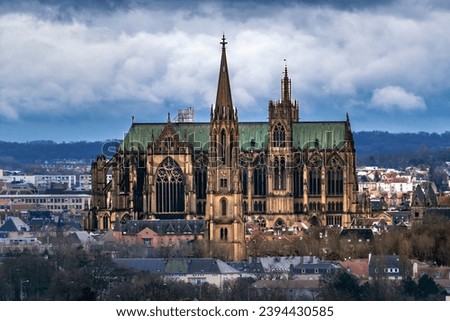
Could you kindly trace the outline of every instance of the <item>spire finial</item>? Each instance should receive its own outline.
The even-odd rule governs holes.
[[[285,66],[284,70],[285,68],[284,72],[284,76],[287,77],[288,77],[287,64],[287,60],[286,58],[282,61],[284,61],[284,68]]]
[[[226,38],[224,32],[223,34],[222,41],[219,43],[222,44],[222,50],[225,50],[226,48],[226,44],[229,42],[226,42]]]
[[[168,114],[167,123],[171,123],[170,112]]]

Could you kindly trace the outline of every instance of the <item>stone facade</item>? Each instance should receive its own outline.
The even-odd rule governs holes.
[[[205,239],[210,240],[212,255],[226,259],[239,260],[245,258],[245,222],[257,222],[263,228],[285,229],[298,222],[308,221],[313,226],[337,225],[348,227],[358,210],[357,199],[357,180],[355,166],[355,149],[349,120],[326,122],[301,122],[298,102],[291,99],[291,83],[286,66],[281,83],[281,100],[268,102],[268,122],[239,122],[237,109],[233,106],[226,54],[225,36],[221,41],[222,48],[216,104],[211,106],[210,123],[172,123],[169,117],[166,123],[134,123],[119,147],[117,154],[110,159],[100,156],[92,163],[92,207],[87,218],[87,228],[104,230],[111,229],[118,221],[123,223],[127,220],[174,219],[192,220],[205,219]],[[107,182],[107,174],[112,174],[112,180]]]

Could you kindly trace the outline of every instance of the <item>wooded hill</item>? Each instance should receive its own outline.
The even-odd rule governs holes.
[[[421,132],[417,133],[393,133],[378,131],[363,131],[354,133],[358,165],[366,165],[401,168],[423,164],[434,166],[439,166],[446,161],[450,161],[450,131],[441,134]],[[22,143],[0,141],[0,168],[14,169],[21,164],[41,164],[45,162],[53,163],[57,160],[81,160],[88,164],[99,154],[113,155],[115,146],[120,140],[111,140],[104,142],[99,141],[91,142],[84,141],[56,143],[52,141],[34,141]]]

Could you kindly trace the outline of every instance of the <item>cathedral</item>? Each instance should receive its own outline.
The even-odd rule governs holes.
[[[348,227],[358,211],[358,190],[355,166],[355,148],[349,118],[341,121],[309,122],[300,120],[299,103],[291,98],[291,82],[286,65],[281,81],[280,100],[268,101],[268,122],[239,122],[237,109],[233,105],[226,51],[226,40],[223,36],[221,43],[221,55],[216,100],[210,109],[210,122],[172,122],[169,115],[167,121],[156,123],[132,123],[131,127],[112,158],[108,159],[101,154],[92,164],[92,206],[87,217],[86,228],[93,230],[107,230],[125,225],[129,220],[142,221],[169,220],[179,222],[201,221],[204,226],[204,239],[215,245],[223,258],[239,260],[246,258],[245,247],[246,223],[251,222],[264,229],[281,230],[302,222],[315,226],[335,226]]]

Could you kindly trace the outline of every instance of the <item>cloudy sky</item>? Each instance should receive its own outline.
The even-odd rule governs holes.
[[[442,132],[450,130],[450,7],[445,0],[364,1],[350,0],[257,1],[217,0],[208,1],[82,0],[0,0],[0,141],[54,140],[65,141],[120,139],[129,128],[133,115],[136,122],[164,122],[169,112],[174,116],[180,108],[194,107],[196,121],[209,121],[209,108],[215,100],[221,49],[220,43],[223,32],[228,39],[227,52],[233,99],[241,121],[266,121],[268,100],[280,98],[280,81],[286,60],[292,84],[293,97],[300,101],[300,116],[303,121],[343,120],[348,112],[354,131],[379,130],[394,132]]]

